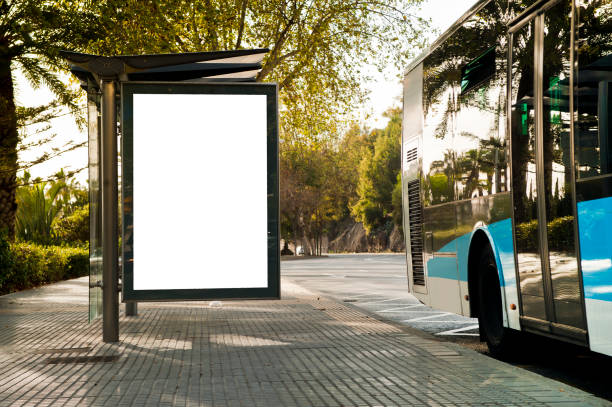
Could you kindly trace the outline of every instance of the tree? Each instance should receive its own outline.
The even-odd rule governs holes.
[[[0,135],[6,147],[0,160],[7,169],[7,178],[0,181],[0,191],[9,191],[7,196],[0,197],[0,219],[12,231],[15,208],[14,198],[17,146],[16,117],[10,72],[11,63],[20,63],[33,83],[45,83],[60,96],[59,103],[65,103],[76,109],[75,98],[57,78],[56,72],[63,66],[56,50],[64,48],[106,55],[225,50],[261,47],[271,48],[256,79],[278,82],[281,107],[281,149],[304,144],[312,151],[328,151],[321,155],[331,157],[344,124],[342,118],[354,111],[366,95],[360,85],[366,77],[361,68],[364,62],[374,62],[381,68],[393,63],[401,69],[413,51],[423,45],[423,38],[420,34],[425,22],[410,13],[410,7],[421,0],[315,0],[308,2],[297,0],[205,0],[198,2],[175,0],[148,2],[133,0],[104,0],[97,2],[66,2],[57,0],[40,4],[35,0],[0,0],[0,60],[4,61],[4,76],[0,75],[0,85],[11,82],[10,92],[1,97],[9,108],[1,109],[0,126],[5,132]],[[330,196],[317,195],[319,202],[329,202]],[[57,103],[41,110],[38,116],[56,107]]]
[[[57,112],[58,105],[67,105],[73,113],[78,114],[78,95],[62,82],[58,75],[61,70],[66,68],[66,63],[59,56],[58,51],[62,49],[82,50],[86,44],[96,37],[98,24],[93,14],[85,11],[79,6],[67,5],[62,1],[14,0],[0,0],[0,229],[6,229],[9,237],[13,239],[15,231],[16,197],[18,162],[18,146],[20,139],[17,126],[32,122],[46,120]],[[35,88],[44,84],[57,95],[57,100],[49,104],[29,109],[19,109],[15,106],[14,97],[13,69],[19,68]]]
[[[357,186],[358,201],[352,206],[352,213],[356,220],[362,222],[368,234],[375,228],[382,225],[393,212],[394,208],[392,196],[397,184],[397,178],[401,165],[400,157],[401,153],[400,139],[401,135],[401,108],[389,109],[385,114],[390,119],[384,130],[375,130],[376,138],[373,149],[363,149],[363,158],[359,166],[359,178]]]
[[[401,70],[414,50],[423,44],[423,38],[420,34],[425,22],[410,13],[412,6],[421,0],[314,0],[307,2],[299,0],[206,0],[198,2],[175,0],[144,2],[133,0],[105,0],[97,6],[104,26],[108,28],[108,32],[90,47],[91,51],[107,55],[122,54],[227,50],[266,47],[270,49],[256,80],[277,81],[279,88],[283,119],[281,125],[284,132],[290,127],[301,130],[302,136],[324,136],[333,131],[339,115],[352,111],[365,96],[360,84],[366,76],[360,69],[366,61],[375,63],[382,68],[394,63]]]
[[[16,233],[19,240],[26,241],[30,241],[41,244],[51,244],[53,240],[52,227],[55,221],[61,213],[61,192],[66,188],[66,184],[62,181],[52,183],[40,182],[30,186],[21,187],[17,191],[17,196],[18,210],[16,216]]]
[[[281,149],[280,164],[281,186],[280,190],[281,206],[281,217],[282,233],[285,239],[293,241],[296,245],[300,242],[309,246],[309,252],[316,255],[321,254],[321,248],[322,238],[332,220],[336,220],[338,211],[336,193],[338,189],[335,183],[335,176],[338,170],[334,164],[337,152],[328,145],[320,145],[314,149],[308,142],[302,141],[293,145],[291,149]]]
[[[99,7],[105,26],[110,27],[109,33],[90,47],[91,51],[104,54],[173,52],[227,50],[252,47],[266,47],[270,49],[256,80],[276,81],[279,87],[281,140],[281,207],[283,235],[294,239],[303,239],[307,233],[316,241],[332,220],[347,214],[347,206],[354,195],[355,184],[345,170],[347,161],[338,155],[339,136],[345,128],[344,118],[361,105],[366,95],[360,84],[367,78],[361,69],[365,62],[374,62],[381,68],[393,63],[402,70],[412,52],[423,45],[423,37],[419,35],[425,22],[409,13],[410,7],[420,0],[315,0],[308,2],[297,0],[276,0],[254,1],[243,0],[188,2],[181,0],[170,0],[163,2],[144,2],[125,0],[108,0]],[[336,184],[329,188],[323,174],[337,179],[348,189],[346,193]]]

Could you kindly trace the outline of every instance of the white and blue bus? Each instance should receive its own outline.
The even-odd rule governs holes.
[[[404,107],[402,145],[402,185],[409,286],[412,293],[423,302],[438,309],[479,318],[481,336],[495,355],[511,349],[516,331],[527,331],[582,345],[602,354],[612,355],[612,117],[612,0],[558,0],[538,1],[490,0],[478,2],[425,52],[411,64],[404,77]]]

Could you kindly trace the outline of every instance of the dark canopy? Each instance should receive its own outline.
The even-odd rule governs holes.
[[[72,64],[71,72],[81,80],[84,87],[89,83],[99,84],[100,79],[114,79],[122,81],[254,81],[261,68],[261,61],[269,49],[251,49],[245,50],[202,52],[171,54],[131,55],[106,57],[68,51],[62,51],[62,55]]]

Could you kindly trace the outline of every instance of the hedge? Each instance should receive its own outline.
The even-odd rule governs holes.
[[[573,216],[567,216],[554,219],[547,224],[549,249],[557,251],[571,251],[574,247],[574,231]],[[516,239],[517,245],[521,250],[534,251],[538,251],[538,220],[521,223],[516,225]]]
[[[0,295],[37,286],[44,284],[88,275],[89,269],[89,250],[85,247],[43,246],[31,243],[9,243],[0,238]]]
[[[77,209],[70,215],[59,219],[55,221],[52,227],[52,234],[56,243],[61,244],[65,242],[79,243],[83,244],[89,240],[90,234],[89,209],[89,205],[84,205],[86,206]]]

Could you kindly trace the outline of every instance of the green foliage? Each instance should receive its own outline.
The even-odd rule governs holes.
[[[18,240],[47,245],[52,244],[70,245],[75,244],[81,245],[89,240],[88,190],[72,179],[66,179],[63,170],[56,174],[58,181],[42,182],[38,179],[30,180],[30,174],[26,171],[19,181],[23,185],[17,189],[17,197],[18,209],[16,219],[16,236]]]
[[[52,183],[42,182],[31,186],[20,187],[17,191],[17,198],[18,208],[16,218],[16,235],[19,240],[33,242],[41,244],[51,244],[54,237],[52,233],[52,225],[60,213],[61,207],[57,199],[65,186],[65,182],[58,182]]]
[[[549,249],[557,251],[570,251],[574,249],[574,227],[573,216],[557,217],[547,224],[548,238]],[[538,251],[538,220],[532,220],[532,221],[521,223],[516,226],[516,238],[518,249],[525,251]]]
[[[90,51],[107,55],[228,50],[247,48],[270,48],[257,79],[277,82],[279,86],[279,99],[281,103],[281,137],[288,139],[298,136],[314,140],[333,136],[337,130],[340,116],[353,112],[362,105],[365,95],[362,85],[366,77],[362,69],[364,61],[376,64],[380,70],[394,63],[400,71],[424,43],[424,37],[420,35],[425,25],[411,10],[421,0],[357,0],[349,2],[342,0],[288,0],[251,1],[243,0],[208,0],[197,2],[187,2],[180,0],[168,0],[161,2],[145,2],[133,0],[107,0],[95,4],[100,16],[100,24],[107,32],[89,47]]]
[[[297,138],[281,143],[280,157],[281,199],[281,233],[287,239],[300,244],[312,239],[312,251],[316,252],[321,235],[335,232],[352,215],[357,221],[361,221],[369,234],[375,228],[384,227],[390,231],[395,223],[401,227],[402,219],[400,161],[401,109],[391,109],[385,114],[391,119],[384,129],[370,131],[353,125],[338,143],[320,141],[316,143],[304,138]]]
[[[375,138],[373,150],[369,149],[362,149],[363,158],[359,164],[357,190],[358,200],[352,207],[352,214],[356,220],[362,222],[367,233],[369,233],[375,228],[383,225],[388,217],[398,208],[393,206],[393,194],[398,182],[398,176],[401,165],[400,159],[401,151],[400,141],[401,137],[401,109],[392,109],[386,113],[390,120],[384,130],[374,130]],[[401,221],[401,217],[395,217]]]
[[[421,0],[359,0],[348,3],[342,0],[285,1],[207,0],[196,2],[173,0],[146,2],[131,0],[105,0],[97,2],[79,2],[24,0],[0,0],[0,29],[9,43],[5,46],[0,33],[0,73],[12,85],[10,67],[19,66],[34,86],[47,85],[59,98],[49,105],[32,108],[14,108],[12,88],[4,99],[10,101],[11,109],[4,109],[0,99],[0,114],[8,112],[11,131],[11,142],[8,148],[7,168],[13,178],[18,168],[16,163],[17,139],[16,127],[45,121],[57,114],[59,105],[67,105],[78,115],[78,100],[74,90],[62,83],[57,74],[66,68],[66,63],[59,56],[59,48],[107,55],[227,50],[266,47],[270,50],[256,79],[278,82],[281,120],[281,170],[286,176],[287,194],[296,200],[284,209],[283,230],[295,236],[319,236],[334,222],[348,214],[348,207],[354,203],[356,186],[354,166],[348,167],[350,161],[340,154],[338,135],[345,123],[365,100],[363,62],[374,63],[380,69],[394,64],[400,69],[424,43],[424,36],[420,35],[425,23],[410,10]],[[0,199],[0,226],[4,217],[12,232],[15,215],[14,183],[5,187],[0,182],[0,188],[14,191],[3,203]],[[390,195],[395,179],[393,175],[383,209],[384,217],[391,210]],[[47,244],[51,237],[45,230],[28,237]],[[56,217],[70,215],[67,209],[56,202]],[[43,154],[34,164],[44,161],[54,155]],[[49,226],[39,215],[39,225]]]
[[[538,245],[538,220],[532,220],[532,221],[521,223],[516,225],[516,243],[519,250],[528,251],[535,251],[539,250]]]
[[[573,216],[566,216],[564,217],[559,217],[554,219],[548,223],[548,242],[550,250],[563,251],[573,251],[574,247],[574,220]]]
[[[89,267],[89,251],[87,247],[80,248],[53,246],[45,246],[29,243],[15,243],[9,244],[5,238],[0,238],[0,261],[2,265],[2,272],[0,276],[0,294],[26,289],[43,284],[87,275]]]
[[[402,181],[401,174],[402,173],[398,172],[397,177],[397,181],[393,190],[392,195],[392,202],[393,210],[392,215],[393,223],[398,226],[401,233],[403,233],[403,224],[402,220],[403,218],[402,195]]]
[[[78,101],[78,91],[72,89],[62,81],[59,71],[68,67],[68,63],[59,54],[59,50],[84,50],[87,45],[103,34],[97,17],[92,10],[88,10],[82,5],[58,0],[50,1],[28,0],[0,0],[0,33],[5,34],[1,37],[0,59],[5,58],[21,68],[24,75],[34,87],[45,85],[59,98],[48,105],[25,109],[20,112],[25,116],[19,117],[23,124],[33,121],[37,122],[50,120],[59,105],[66,105],[71,109],[77,118],[81,117]]]
[[[435,204],[448,201],[448,196],[447,191],[449,190],[449,186],[448,175],[441,173],[428,176],[429,183],[431,190],[431,203]]]
[[[73,213],[65,217],[59,218],[52,226],[52,233],[56,242],[67,244],[82,244],[89,241],[90,226],[89,219],[89,205],[73,210]]]
[[[91,52],[109,55],[172,52],[208,51],[266,47],[270,49],[256,80],[277,82],[279,87],[280,117],[281,230],[284,237],[292,241],[306,240],[314,253],[320,245],[320,238],[336,222],[348,215],[348,209],[355,199],[356,180],[355,171],[360,159],[352,163],[354,152],[344,149],[338,139],[346,120],[362,106],[366,96],[362,85],[367,78],[361,68],[365,61],[375,64],[381,69],[395,63],[401,69],[423,43],[424,37],[419,35],[425,24],[409,10],[421,0],[359,0],[348,3],[342,0],[285,1],[209,0],[194,2],[171,0],[160,2],[144,2],[132,0],[107,0],[97,4],[101,18],[100,23],[108,32],[88,48]]]
[[[281,189],[281,222],[282,232],[286,239],[294,241],[308,241],[313,253],[320,254],[321,239],[331,221],[337,218],[338,186],[335,182],[337,168],[334,164],[336,157],[335,151],[329,146],[323,145],[313,148],[304,140],[294,142],[289,150],[286,145],[281,146],[280,159]]]
[[[0,0],[0,192],[0,227],[6,228],[10,239],[15,238],[17,172],[84,145],[85,141],[79,143],[69,142],[62,148],[55,148],[51,151],[39,150],[54,138],[56,134],[48,135],[49,120],[63,113],[60,108],[65,105],[73,113],[79,124],[85,124],[80,97],[82,93],[75,83],[66,83],[61,76],[70,66],[60,55],[60,50],[83,51],[89,43],[103,34],[98,16],[89,8],[93,2],[69,2],[61,0]],[[57,98],[47,104],[30,107],[16,106],[13,79],[18,69],[34,88],[46,86]],[[18,152],[26,150],[41,151],[39,156],[28,162],[18,161]]]

